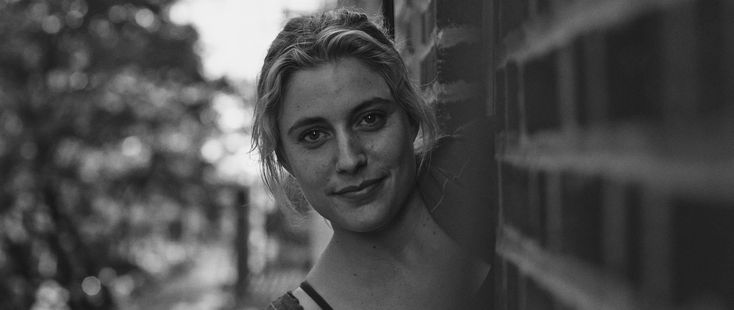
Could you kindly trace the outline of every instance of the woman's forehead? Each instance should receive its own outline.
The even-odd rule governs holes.
[[[329,112],[334,109],[348,108],[362,102],[376,98],[393,101],[390,89],[382,76],[354,58],[346,58],[336,61],[323,64],[316,67],[296,71],[290,78],[281,109],[281,119],[287,120],[305,114],[316,114]]]

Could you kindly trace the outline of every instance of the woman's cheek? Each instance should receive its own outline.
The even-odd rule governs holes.
[[[304,153],[300,160],[295,164],[299,165],[295,168],[300,170],[299,176],[297,178],[311,186],[316,185],[320,185],[328,181],[329,175],[328,176],[329,166],[328,162],[324,156],[326,155],[312,154],[308,154]]]

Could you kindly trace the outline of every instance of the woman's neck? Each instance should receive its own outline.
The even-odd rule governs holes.
[[[367,233],[358,233],[340,230],[336,226],[332,239],[317,263],[306,278],[331,302],[346,304],[355,309],[369,309],[368,304],[380,308],[378,303],[383,302],[394,306],[398,302],[412,300],[415,304],[415,298],[405,299],[407,297],[427,297],[418,299],[428,302],[433,296],[439,301],[430,306],[422,305],[414,309],[447,308],[440,300],[448,301],[457,296],[462,288],[465,294],[473,291],[459,284],[467,281],[463,278],[467,271],[473,274],[477,272],[462,269],[469,265],[470,260],[433,220],[419,194],[415,192],[391,224],[378,231]],[[435,292],[435,284],[438,280],[453,287]],[[396,308],[410,309],[410,304]]]
[[[405,259],[402,255],[409,251],[416,250],[415,246],[427,241],[424,237],[424,230],[432,220],[424,204],[422,197],[415,191],[389,224],[378,230],[370,232],[352,232],[334,227],[334,233],[327,250],[344,255],[375,258],[375,256],[386,256],[385,259],[391,259],[399,262]]]

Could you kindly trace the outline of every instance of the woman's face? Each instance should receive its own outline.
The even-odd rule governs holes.
[[[414,188],[416,168],[413,145],[417,129],[411,126],[406,113],[394,100],[388,86],[381,75],[373,71],[354,58],[346,58],[333,62],[295,72],[291,77],[282,106],[278,123],[283,150],[289,170],[297,180],[309,203],[337,229],[361,232],[373,231],[382,227],[392,219],[411,195]]]

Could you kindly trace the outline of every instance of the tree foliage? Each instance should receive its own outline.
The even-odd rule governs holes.
[[[216,179],[211,166],[200,157],[201,144],[212,131],[214,118],[209,101],[217,87],[200,76],[200,59],[195,52],[196,32],[192,27],[172,24],[164,13],[172,0],[142,0],[126,1],[104,0],[0,0],[0,172],[0,309],[20,309],[41,308],[57,303],[75,309],[115,308],[115,290],[128,287],[117,282],[123,275],[151,273],[162,260],[145,250],[145,245],[202,236],[217,215]]]

